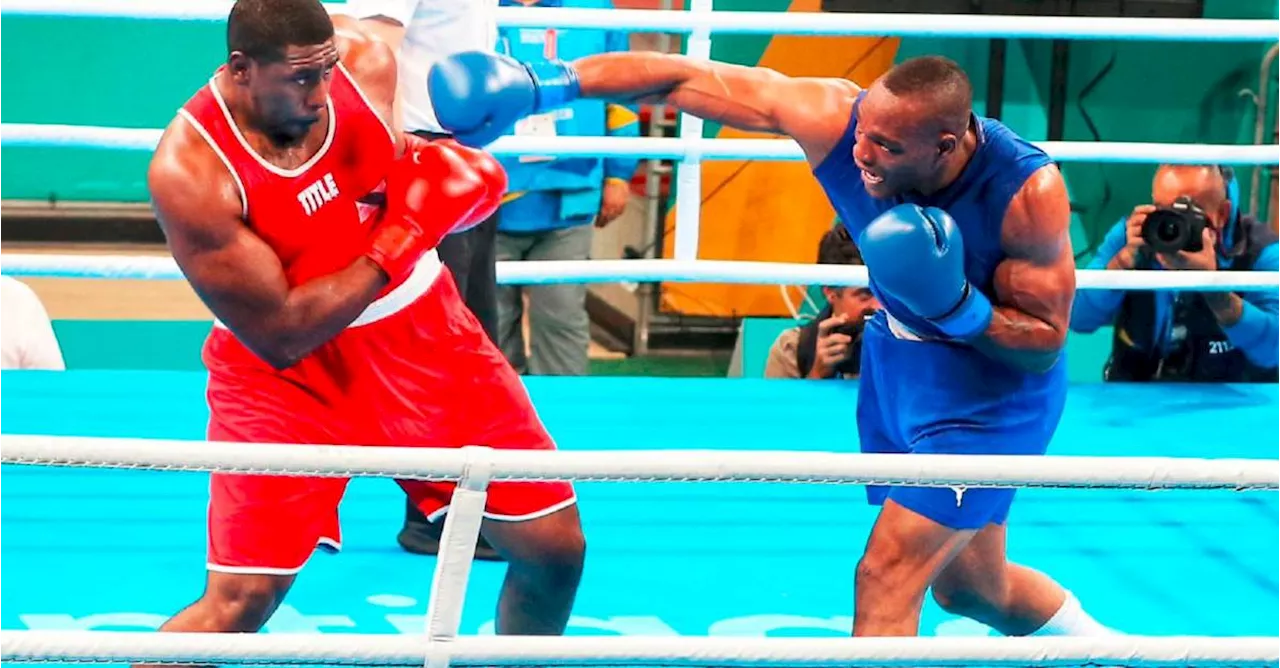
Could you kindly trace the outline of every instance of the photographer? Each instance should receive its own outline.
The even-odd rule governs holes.
[[[764,374],[766,378],[811,379],[841,378],[846,379],[858,377],[860,368],[861,338],[865,320],[879,306],[869,289],[841,286],[823,286],[822,292],[828,303],[810,323],[783,331],[773,343],[769,352]],[[861,258],[845,227],[840,223],[824,235],[819,245],[818,264],[862,264]]]
[[[1107,324],[1114,324],[1113,348],[1103,376],[1109,381],[1276,382],[1280,377],[1277,366],[1280,355],[1280,300],[1275,289],[1240,292],[1078,290],[1071,319],[1071,330],[1087,334]],[[1238,187],[1230,168],[1199,165],[1162,165],[1154,177],[1152,203],[1141,205],[1109,231],[1088,269],[1127,270],[1280,271],[1280,250],[1276,235],[1256,219],[1240,213]]]

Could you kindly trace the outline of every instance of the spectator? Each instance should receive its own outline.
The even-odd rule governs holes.
[[[822,292],[828,303],[810,323],[783,331],[771,346],[765,368],[765,378],[812,379],[851,379],[859,377],[862,334],[865,321],[879,306],[870,289],[841,286],[822,286]],[[819,244],[818,264],[862,264],[861,256],[843,224],[838,224],[823,236]]]
[[[509,178],[509,196],[501,208],[496,245],[498,261],[589,260],[594,227],[603,227],[623,213],[630,195],[630,181],[639,160],[632,158],[560,158],[527,156],[503,159]],[[588,367],[589,319],[586,310],[586,285],[580,282],[529,286],[502,286],[498,293],[498,345],[518,372],[539,375],[586,375]],[[526,63],[549,59],[574,60],[591,54],[628,50],[625,32],[582,29],[508,29],[501,30],[498,50]],[[527,118],[515,126],[516,136],[639,136],[638,118],[630,108],[583,98],[560,110]],[[611,0],[501,0],[500,4],[539,7],[613,8]],[[523,323],[527,296],[530,339],[527,357]]]
[[[1162,291],[1078,290],[1071,320],[1071,330],[1088,334],[1107,324],[1114,324],[1113,349],[1104,371],[1106,381],[1275,382],[1280,378],[1277,367],[1280,354],[1280,301],[1274,288],[1251,291]],[[1161,165],[1153,180],[1152,203],[1140,205],[1111,229],[1088,268],[1116,271],[1137,270],[1280,271],[1280,251],[1276,234],[1252,217],[1240,214],[1238,188],[1230,168],[1217,166]]]
[[[433,64],[445,56],[464,51],[492,51],[497,39],[494,0],[349,0],[334,11],[359,20],[360,27],[389,45],[397,54],[400,87],[397,98],[397,113],[405,130],[426,138],[447,138],[436,119],[426,86],[427,74]],[[492,340],[497,341],[497,292],[494,246],[498,214],[468,230],[446,237],[436,248],[441,260],[449,269],[465,302]],[[426,555],[437,555],[444,517],[430,521],[410,502],[406,502],[404,524],[396,539],[407,552]],[[497,561],[500,557],[482,536],[478,541],[475,554],[476,559]]]
[[[0,276],[0,306],[3,325],[0,329],[0,368],[7,370],[14,369],[43,370],[65,370],[65,363],[49,317],[38,296],[27,285],[8,276]]]

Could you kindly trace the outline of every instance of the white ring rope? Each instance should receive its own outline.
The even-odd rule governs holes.
[[[1030,38],[1148,40],[1190,42],[1272,42],[1277,40],[1277,26],[1274,20],[1141,18],[865,13],[717,11],[713,13],[660,10],[500,7],[495,14],[499,27],[614,28],[684,34],[706,31],[712,34],[878,35],[972,38]],[[197,21],[225,21],[230,2],[151,0],[7,0],[0,10],[2,16],[76,16]],[[335,3],[326,5],[332,13],[343,13],[343,4]]]
[[[708,282],[743,284],[838,285],[864,287],[869,284],[866,267],[767,262],[655,259],[651,260],[506,261],[497,263],[497,282],[504,285],[634,282]],[[158,256],[78,255],[0,253],[0,273],[18,277],[177,280],[185,279],[172,258]],[[1174,290],[1230,291],[1280,288],[1280,272],[1130,271],[1125,272],[1077,269],[1077,287],[1081,289]]]
[[[936,14],[837,12],[783,12],[717,11],[710,15],[664,10],[596,10],[561,8],[524,9],[520,8],[498,8],[497,21],[502,27],[537,27],[580,28],[626,26],[636,29],[685,34],[704,29],[713,34],[781,34],[823,36],[869,36],[892,35],[897,37],[1099,39],[1209,42],[1272,42],[1277,40],[1277,26],[1274,20],[1226,19],[1197,19]],[[1181,31],[1194,31],[1199,34],[1187,34]]]
[[[563,157],[640,157],[658,159],[681,160],[696,156],[700,160],[728,160],[751,159],[785,161],[799,161],[805,158],[798,145],[791,139],[700,139],[561,136],[552,138],[504,136],[485,148],[497,156],[556,155]],[[1069,162],[1204,164],[1273,165],[1280,161],[1280,145],[1253,146],[1126,142],[1078,142],[1044,141],[1032,142],[1058,161]],[[90,149],[154,150],[162,130],[81,126],[29,124],[0,124],[0,142],[9,147],[56,147]]]
[[[454,448],[263,444],[148,439],[69,437],[34,435],[0,435],[0,460],[10,464],[223,472],[326,477],[385,477],[426,480],[456,480],[478,463],[491,467],[489,480],[574,480],[664,482],[680,481],[733,482],[761,481],[818,484],[890,484],[942,487],[1039,487],[1161,490],[1182,489],[1280,490],[1280,459],[1203,459],[1197,458],[884,454],[699,450],[561,451],[511,451],[478,447]]]
[[[146,633],[94,631],[0,631],[0,649],[6,662],[189,664],[247,664],[423,666],[425,659],[463,666],[505,665],[605,666],[610,665],[693,666],[793,666],[839,668],[862,666],[1064,666],[1093,665],[1157,666],[1275,666],[1280,659],[1280,645],[1274,637],[1044,637],[972,638],[923,637],[857,638],[568,637],[469,636],[434,643],[419,635]]]

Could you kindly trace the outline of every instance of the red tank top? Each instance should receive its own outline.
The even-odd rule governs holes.
[[[382,187],[387,168],[394,155],[394,140],[391,129],[379,116],[341,64],[332,73],[326,138],[317,153],[299,168],[287,170],[268,163],[251,148],[236,125],[213,79],[190,99],[179,112],[198,130],[230,171],[240,191],[245,222],[277,253],[291,287],[345,268],[364,252],[369,220],[377,208],[356,201]]]

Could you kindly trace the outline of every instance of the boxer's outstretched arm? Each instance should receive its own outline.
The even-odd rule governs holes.
[[[686,113],[743,130],[777,133],[791,136],[803,148],[810,163],[819,164],[839,140],[847,126],[859,88],[853,82],[838,78],[792,78],[767,68],[748,67],[651,52],[623,52],[589,56],[573,62],[582,96],[625,102],[665,102]]]
[[[353,322],[389,280],[373,261],[362,257],[343,270],[291,288],[276,253],[242,221],[239,193],[225,169],[207,146],[193,146],[176,138],[170,142],[162,141],[149,170],[148,180],[153,206],[173,257],[193,288],[212,313],[258,356],[279,370],[291,366]],[[171,128],[170,133],[181,132],[183,128]]]
[[[1064,182],[1057,168],[1053,165],[1042,168],[1032,175],[1011,202],[1003,223],[1001,243],[1007,257],[996,269],[994,283],[993,317],[984,335],[972,343],[989,356],[1030,371],[1041,372],[1048,370],[1058,358],[1067,334],[1076,275],[1069,234],[1070,218],[1069,201]]]

